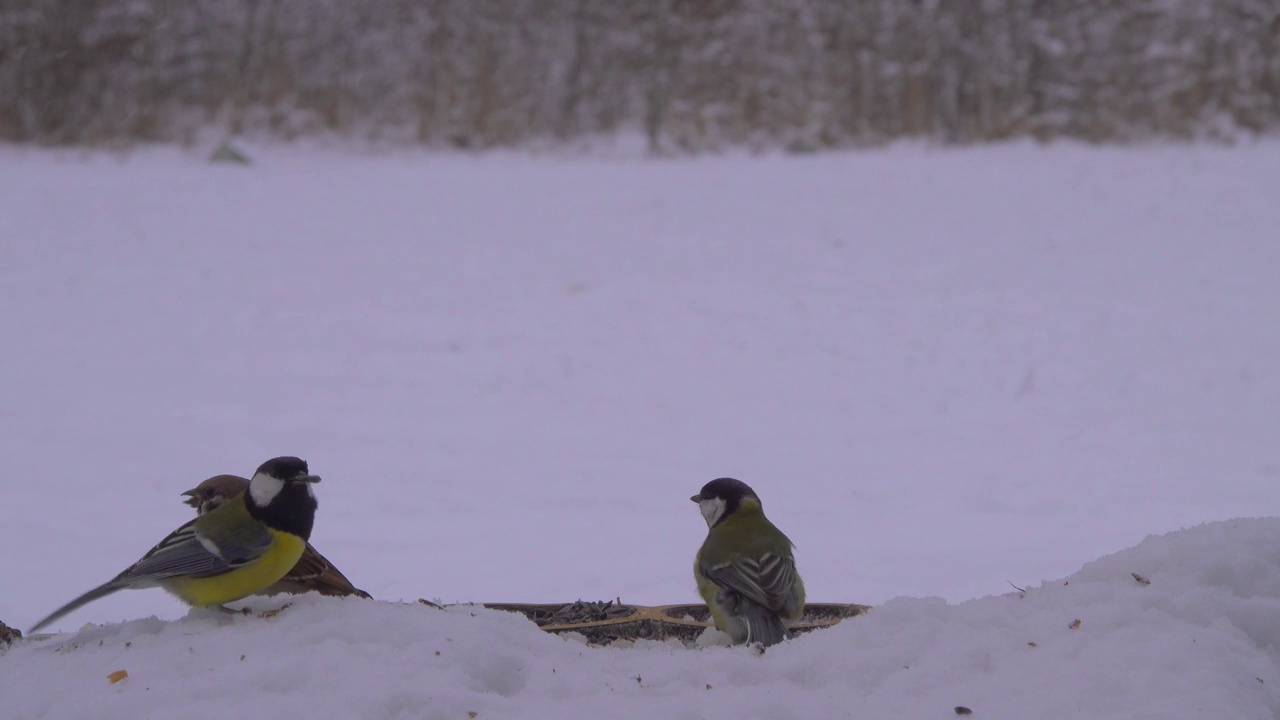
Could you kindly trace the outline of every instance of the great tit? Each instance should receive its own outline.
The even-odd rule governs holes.
[[[770,646],[788,638],[787,624],[799,620],[803,613],[805,597],[803,583],[797,572],[790,539],[765,517],[759,498],[747,484],[732,478],[719,478],[708,483],[691,500],[698,504],[710,530],[695,559],[694,574],[699,593],[707,604],[716,628],[730,635],[734,642]]]
[[[261,464],[249,482],[248,491],[215,510],[191,520],[168,535],[138,561],[110,581],[83,594],[36,624],[32,633],[88,603],[123,589],[161,587],[191,606],[217,607],[259,592],[280,580],[301,558],[312,530],[317,503],[311,485],[321,479],[309,473],[307,462],[295,457],[278,457]]]
[[[272,595],[283,593],[298,594],[314,591],[327,596],[354,596],[370,598],[368,593],[355,587],[332,563],[308,543],[296,565],[279,581],[257,594]],[[196,509],[197,515],[208,513],[242,494],[249,487],[249,480],[233,475],[217,475],[202,482],[194,488],[183,493],[188,499],[183,502]]]

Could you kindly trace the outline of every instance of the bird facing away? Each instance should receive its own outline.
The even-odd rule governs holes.
[[[317,502],[311,487],[321,479],[310,473],[306,462],[297,457],[277,457],[262,464],[249,482],[248,491],[214,511],[191,520],[168,535],[131,566],[111,580],[87,592],[38,622],[32,629],[32,633],[91,602],[123,589],[163,588],[187,604],[198,607],[216,607],[255,594],[280,580],[301,559],[313,526]]]
[[[313,591],[329,596],[354,596],[370,598],[369,594],[357,588],[326,558],[308,543],[296,565],[279,581],[257,594],[263,595],[298,594]],[[250,481],[236,475],[217,475],[202,482],[194,488],[183,493],[188,498],[185,503],[195,508],[198,516],[212,511],[243,494],[248,487]]]
[[[691,500],[698,504],[710,530],[695,559],[694,574],[699,593],[707,604],[716,628],[731,636],[734,642],[770,646],[790,637],[785,625],[800,620],[804,609],[804,587],[795,565],[791,540],[765,517],[759,498],[749,486],[733,478],[720,478],[705,485]]]

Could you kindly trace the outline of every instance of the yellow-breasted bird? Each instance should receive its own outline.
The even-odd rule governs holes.
[[[311,533],[317,504],[311,485],[321,480],[310,473],[306,462],[296,457],[277,457],[262,464],[251,478],[247,492],[211,512],[201,515],[172,532],[139,560],[110,581],[83,594],[36,624],[32,633],[88,603],[123,589],[161,587],[191,606],[217,607],[259,592],[280,580],[301,559]]]
[[[804,609],[804,585],[796,569],[791,540],[765,517],[759,498],[747,484],[732,478],[719,478],[708,483],[691,500],[698,504],[710,530],[695,559],[694,574],[699,593],[707,604],[716,627],[738,643],[758,643],[763,646],[770,646],[790,637],[785,625],[800,620]]]
[[[355,587],[334,565],[308,542],[301,557],[295,566],[279,581],[256,594],[271,595],[283,593],[298,594],[314,591],[327,596],[354,596],[370,598],[368,593]],[[192,489],[181,494],[188,497],[184,502],[196,509],[197,515],[203,515],[242,495],[249,485],[249,480],[239,476],[226,474],[210,477]]]

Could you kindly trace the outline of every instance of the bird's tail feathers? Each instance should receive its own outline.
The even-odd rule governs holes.
[[[745,617],[748,631],[747,644],[759,643],[766,648],[791,637],[781,619],[777,613],[753,602],[746,602]]]
[[[96,600],[107,596],[125,587],[114,579],[85,593],[68,603],[40,621],[32,627],[28,634],[34,633],[85,605]]]

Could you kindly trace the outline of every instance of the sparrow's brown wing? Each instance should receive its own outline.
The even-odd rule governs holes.
[[[283,578],[262,593],[270,595],[282,593],[297,594],[314,591],[329,596],[357,596],[370,599],[369,594],[357,588],[321,554],[308,544],[302,556],[292,570]]]

